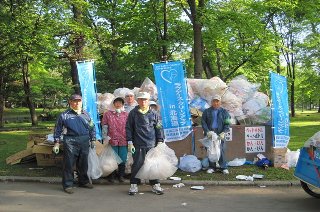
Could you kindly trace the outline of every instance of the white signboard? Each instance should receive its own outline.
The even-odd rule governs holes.
[[[252,153],[265,152],[265,127],[263,126],[259,126],[255,127],[245,127],[245,143],[246,153]]]
[[[232,129],[230,126],[229,130],[230,128],[229,132],[225,133],[225,140],[228,141],[232,141]]]

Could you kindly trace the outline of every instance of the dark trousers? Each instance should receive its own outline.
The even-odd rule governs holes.
[[[147,153],[151,148],[136,148],[136,152],[133,155],[133,163],[132,165],[130,183],[133,184],[138,184],[140,183],[140,179],[139,178],[135,178],[136,175],[142,166],[145,160],[145,157]],[[152,179],[154,180],[149,180],[149,183],[152,185],[159,183],[159,180],[157,179]]]
[[[87,175],[88,165],[89,142],[89,136],[64,136],[63,145],[64,158],[63,159],[63,175],[62,184],[64,188],[73,187],[74,175],[73,168],[76,163],[76,168],[78,176],[79,185],[83,185],[89,183],[89,179]]]

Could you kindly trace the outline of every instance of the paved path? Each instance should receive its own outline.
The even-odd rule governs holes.
[[[60,184],[52,183],[22,182],[1,181],[0,184],[0,212],[25,212],[44,211],[48,212],[55,211],[88,211],[93,212],[97,211],[112,212],[178,212],[190,212],[194,211],[199,212],[243,212],[247,211],[264,212],[298,212],[315,211],[319,212],[320,200],[311,197],[307,194],[298,186],[236,186],[211,186],[207,185],[204,190],[191,190],[189,185],[181,188],[173,188],[172,185],[164,185],[165,194],[160,196],[154,194],[150,191],[151,187],[147,185],[143,185],[139,187],[139,194],[132,196],[127,195],[128,185],[107,185],[103,184],[95,185],[95,189],[75,188],[75,193],[70,195],[63,192]]]

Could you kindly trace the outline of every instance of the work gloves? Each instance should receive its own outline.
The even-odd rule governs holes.
[[[58,154],[60,150],[59,146],[61,145],[59,143],[55,143],[52,149],[53,153]]]
[[[213,131],[208,131],[207,136],[209,138],[218,139],[223,140],[225,137],[225,133],[223,132],[218,135]]]
[[[219,134],[218,138],[221,140],[223,140],[225,137],[225,133],[223,132]]]
[[[128,152],[131,152],[133,155],[135,152],[135,148],[132,142],[133,141],[128,141]]]
[[[208,131],[207,133],[207,137],[209,138],[213,138],[211,137],[216,133],[213,131]]]

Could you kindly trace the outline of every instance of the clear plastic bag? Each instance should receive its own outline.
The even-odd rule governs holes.
[[[97,179],[103,175],[100,165],[100,163],[98,155],[96,154],[96,150],[94,149],[89,148],[88,161],[88,169],[87,174],[89,178],[89,179],[91,183],[91,179]]]
[[[191,172],[193,173],[199,171],[202,167],[201,161],[195,156],[193,155],[183,155],[185,156],[181,157],[180,158],[179,168],[183,171],[187,172]]]
[[[241,166],[245,164],[246,160],[246,158],[237,158],[233,159],[233,160],[228,162],[227,165],[228,166]]]
[[[210,162],[218,162],[219,159],[221,154],[220,149],[221,140],[219,139],[218,138],[217,134],[214,133],[211,138],[205,137],[203,139],[199,139],[200,142],[207,148],[207,152],[208,158]]]
[[[176,172],[177,168],[178,160],[176,156],[174,151],[167,146],[166,144],[162,143],[153,148],[149,150],[145,158],[144,164],[143,165],[138,172],[136,176],[136,178],[143,179],[165,179],[171,176]]]
[[[133,159],[132,154],[131,152],[128,152],[127,156],[127,160],[125,166],[125,172],[126,174],[130,174],[131,172],[131,168],[133,163]]]
[[[119,165],[122,161],[121,159],[112,148],[111,145],[107,145],[104,149],[99,159],[100,161],[100,166],[103,173],[102,176],[104,176],[104,177],[109,175],[118,168],[118,163]]]
[[[286,159],[287,165],[289,168],[294,167],[296,167],[297,162],[299,158],[300,153],[300,149],[299,149],[296,151],[291,151],[288,149],[285,157]]]

